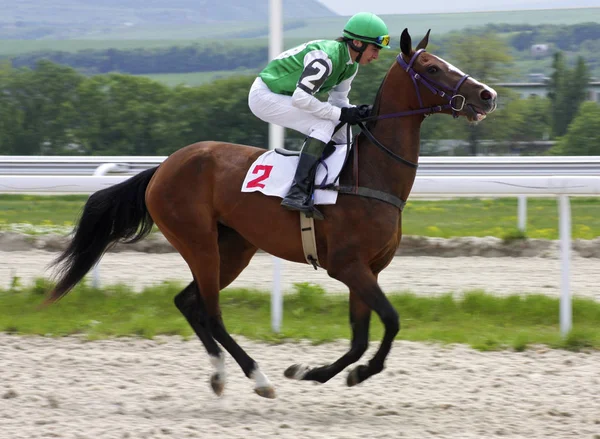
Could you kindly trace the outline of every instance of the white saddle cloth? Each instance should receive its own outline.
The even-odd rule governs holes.
[[[242,192],[248,192],[259,191],[266,195],[284,198],[291,186],[299,158],[298,156],[287,156],[280,154],[273,150],[269,150],[259,156],[249,169],[242,186]],[[321,185],[331,183],[339,174],[343,165],[346,154],[347,145],[336,145],[335,152],[325,160],[325,164],[319,164],[316,175],[316,184]],[[324,190],[316,189],[314,196],[314,204],[335,204],[339,192],[332,190]]]

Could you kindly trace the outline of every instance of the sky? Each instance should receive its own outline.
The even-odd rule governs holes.
[[[332,11],[342,15],[351,15],[358,12],[366,11],[381,15],[388,14],[408,14],[466,12],[475,11],[498,11],[532,9],[544,9],[590,7],[600,7],[600,0],[471,0],[459,0],[455,1],[441,0],[382,0],[369,4],[363,0],[318,0]]]

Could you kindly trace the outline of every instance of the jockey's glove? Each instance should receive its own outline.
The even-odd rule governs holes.
[[[347,107],[341,108],[340,120],[341,122],[351,124],[351,125],[356,124],[371,115],[372,105],[363,104],[357,106],[351,107]]]

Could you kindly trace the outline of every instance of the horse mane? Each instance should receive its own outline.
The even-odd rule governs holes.
[[[379,115],[379,110],[381,102],[381,98],[383,86],[385,83],[391,69],[389,69],[380,84],[374,99],[373,107],[371,115]],[[371,130],[375,128],[378,119],[374,119],[369,121],[368,121],[366,125],[367,129]]]

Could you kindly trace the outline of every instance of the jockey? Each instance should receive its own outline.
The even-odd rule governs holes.
[[[311,41],[283,52],[269,63],[259,74],[250,89],[248,101],[250,110],[263,121],[296,130],[306,135],[291,189],[280,204],[290,210],[301,211],[317,219],[323,219],[323,215],[313,206],[312,193],[317,166],[327,143],[343,144],[347,142],[345,128],[333,133],[339,122],[353,124],[370,114],[370,105],[351,106],[348,95],[359,65],[365,65],[378,58],[380,48],[389,48],[388,29],[382,19],[371,13],[362,12],[350,17],[343,30],[343,36],[335,40],[323,40]],[[313,96],[318,92],[328,92],[328,101],[324,102]]]

